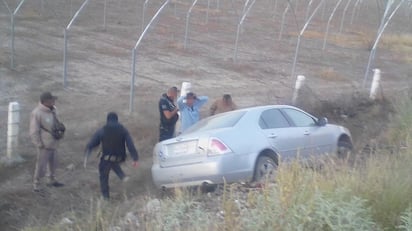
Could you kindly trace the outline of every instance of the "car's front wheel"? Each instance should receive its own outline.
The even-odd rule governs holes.
[[[277,165],[273,158],[266,156],[260,156],[257,161],[254,173],[254,181],[257,182],[263,183],[274,178],[276,174],[277,170]]]
[[[353,148],[353,144],[352,146],[351,142],[343,140],[340,140],[338,143],[338,148],[337,152],[338,158],[343,159],[347,159],[349,155]]]

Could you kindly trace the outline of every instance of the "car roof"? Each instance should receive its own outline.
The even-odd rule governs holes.
[[[263,105],[261,106],[256,106],[250,107],[239,109],[239,111],[262,111],[264,110],[276,108],[276,109],[285,108],[289,108],[296,109],[300,110],[300,109],[290,105]]]

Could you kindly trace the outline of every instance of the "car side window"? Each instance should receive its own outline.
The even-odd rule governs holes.
[[[297,127],[303,127],[316,126],[316,122],[315,119],[308,115],[300,111],[294,109],[286,108],[287,109],[282,109],[284,113],[288,114],[287,115]]]
[[[287,120],[286,119],[278,109],[270,109],[263,112],[262,113],[259,120],[259,124],[262,129],[284,128],[290,126]]]

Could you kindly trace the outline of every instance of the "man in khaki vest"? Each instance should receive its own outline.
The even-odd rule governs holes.
[[[47,173],[48,179],[49,177],[47,186],[52,187],[60,187],[64,185],[56,180],[55,174],[57,163],[57,154],[58,140],[54,138],[51,133],[56,119],[57,119],[56,114],[55,100],[58,98],[49,92],[44,92],[40,97],[40,104],[31,112],[30,127],[30,136],[33,143],[37,149],[37,160],[33,180],[33,192],[40,192],[40,181],[46,174],[47,169],[49,170]]]
[[[220,113],[236,110],[237,108],[236,104],[233,102],[230,94],[224,94],[222,98],[217,100],[211,105],[210,110],[210,115],[214,115]]]

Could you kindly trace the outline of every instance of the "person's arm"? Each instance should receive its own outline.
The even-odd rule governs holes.
[[[164,101],[166,100],[161,100],[159,104],[160,104],[160,109],[161,107],[162,112],[166,118],[167,119],[169,120],[170,119],[177,114],[178,110],[178,109],[176,106],[173,111],[169,111],[168,102]]]
[[[210,114],[211,116],[214,115],[217,109],[217,101],[216,101],[211,105],[210,110]]]
[[[201,107],[206,103],[207,103],[208,99],[208,96],[198,96],[200,97],[196,97],[195,104],[194,102],[195,106],[196,106],[200,108]]]
[[[101,142],[101,140],[103,136],[103,132],[104,132],[103,128],[101,128],[95,133],[89,142],[86,146],[86,151],[87,153],[91,152],[91,150],[98,146]]]
[[[165,117],[169,120],[170,119],[174,116],[176,115],[179,110],[178,107],[175,107],[173,111],[165,110],[163,110],[163,113]]]
[[[186,105],[183,101],[187,98],[184,96],[180,96],[177,101],[178,106],[180,110],[183,110],[185,107]]]
[[[138,160],[138,153],[133,141],[127,129],[123,129],[125,130],[125,140],[127,148],[128,149],[131,156],[134,162],[137,162]]]
[[[41,148],[45,146],[44,145],[41,139],[41,134],[40,136],[41,130],[41,122],[39,117],[37,113],[35,112],[36,111],[32,112],[30,120],[30,136],[33,143],[37,148]]]

